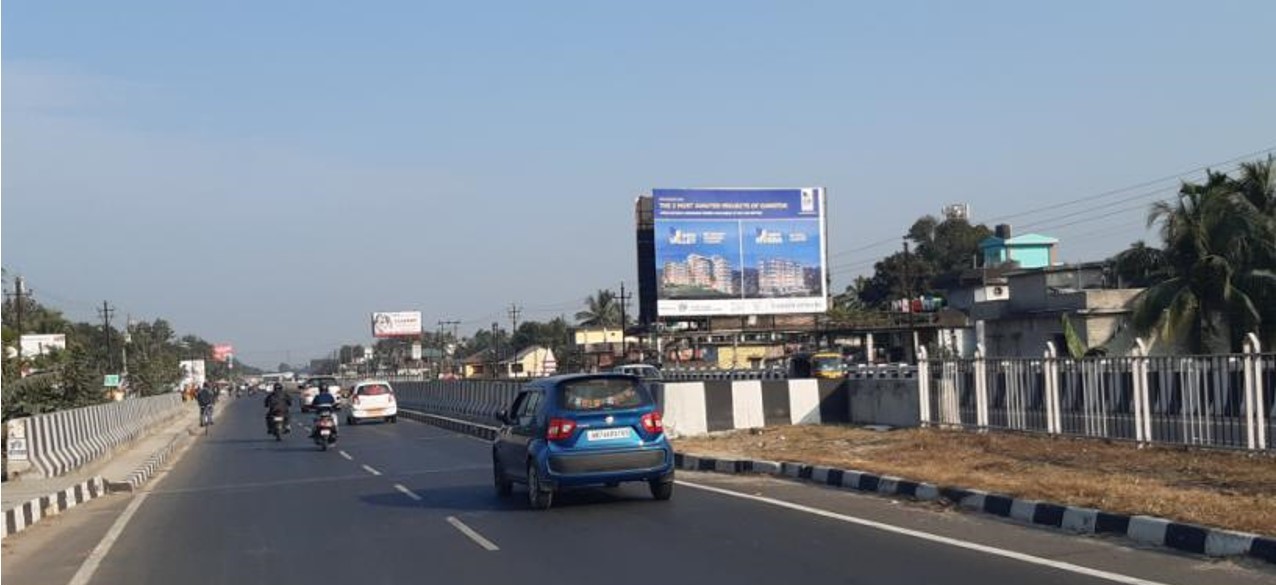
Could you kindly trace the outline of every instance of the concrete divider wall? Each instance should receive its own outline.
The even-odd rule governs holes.
[[[28,450],[28,467],[21,461],[9,460],[9,471],[20,475],[30,472],[43,477],[54,477],[64,475],[108,454],[114,449],[146,435],[155,427],[186,411],[194,412],[193,403],[183,403],[179,394],[174,393],[158,396],[131,399],[21,418],[9,422],[9,427],[24,426]]]
[[[850,422],[858,424],[879,424],[900,427],[916,427],[920,425],[918,382],[916,378],[902,378],[898,379],[854,379],[845,381],[849,410]]]
[[[497,414],[512,403],[523,383],[515,381],[481,381],[473,380],[443,381],[434,380],[401,382],[393,383],[398,403],[406,408],[417,409],[430,413],[495,424]]]
[[[917,383],[914,377],[830,380],[800,379],[776,380],[712,380],[669,382],[653,385],[653,393],[662,409],[665,424],[671,436],[692,436],[710,432],[781,425],[836,423],[881,424],[905,427],[919,426]],[[513,402],[524,382],[462,380],[454,381],[397,382],[395,386],[399,403],[406,408],[488,424],[498,424],[495,416]]]

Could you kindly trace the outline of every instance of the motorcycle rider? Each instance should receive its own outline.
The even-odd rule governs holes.
[[[324,407],[329,410],[333,425],[332,429],[335,434],[337,430],[337,418],[335,412],[337,404],[336,399],[331,393],[329,389],[326,385],[321,385],[319,391],[311,403],[311,407],[317,413],[315,419],[316,423]],[[317,436],[318,428],[318,424],[312,426],[313,430],[311,436]]]
[[[267,409],[267,413],[265,418],[268,434],[272,431],[273,417],[279,415],[284,416],[284,433],[291,433],[290,420],[290,409],[292,405],[292,399],[284,390],[282,383],[274,383],[273,390],[265,399],[264,404]]]

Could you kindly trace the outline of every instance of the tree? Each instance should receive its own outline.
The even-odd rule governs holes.
[[[576,313],[575,317],[581,327],[617,327],[621,325],[621,308],[617,299],[612,291],[606,290],[600,290],[595,294],[585,299],[586,309]]]
[[[884,258],[874,265],[874,275],[859,287],[860,299],[871,308],[883,309],[891,300],[933,292],[956,284],[962,272],[978,264],[980,243],[993,233],[984,225],[973,225],[964,219],[956,218],[942,220],[928,215],[920,218],[909,228],[906,238],[912,245],[910,252],[897,252]]]
[[[1141,240],[1135,242],[1127,249],[1114,256],[1111,260],[1114,269],[1119,279],[1121,287],[1144,288],[1159,283],[1169,277],[1168,266],[1168,261],[1164,252],[1158,248],[1148,246]]]
[[[1141,332],[1157,328],[1166,338],[1181,340],[1193,351],[1221,353],[1236,350],[1246,332],[1256,331],[1269,343],[1276,334],[1276,272],[1272,272],[1276,251],[1276,221],[1271,212],[1271,158],[1266,161],[1243,166],[1241,179],[1234,180],[1222,173],[1208,172],[1204,184],[1183,182],[1176,202],[1155,202],[1149,215],[1149,225],[1160,225],[1168,277],[1141,293],[1135,308],[1134,324]]]

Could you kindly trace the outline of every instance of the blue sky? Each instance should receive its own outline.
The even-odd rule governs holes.
[[[1010,217],[1017,229],[1059,236],[1063,260],[1100,259],[1144,236],[1145,203],[1170,194],[1173,179],[1078,206],[1026,212],[1160,178],[1276,145],[1270,39],[1276,4],[1265,0],[1226,2],[842,2],[58,2],[8,3],[3,24],[3,264],[26,277],[39,298],[84,319],[103,298],[136,317],[169,317],[180,330],[235,343],[243,358],[262,365],[313,357],[337,344],[368,340],[368,312],[420,308],[427,324],[456,317],[466,332],[504,320],[509,302],[525,306],[524,320],[573,313],[592,290],[636,285],[631,200],[657,186],[827,187],[830,249],[836,291],[894,247],[912,221],[951,202],[969,202],[977,222]]]

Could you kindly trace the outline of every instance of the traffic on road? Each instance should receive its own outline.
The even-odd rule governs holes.
[[[193,442],[179,461],[139,493],[98,500],[85,506],[98,512],[73,515],[45,529],[51,535],[75,532],[76,538],[38,542],[39,532],[6,553],[5,583],[91,584],[411,582],[490,583],[513,578],[526,583],[592,582],[602,576],[608,584],[649,583],[654,576],[672,582],[745,583],[1260,583],[1272,581],[1272,572],[1069,537],[927,507],[767,479],[672,471],[672,450],[650,396],[637,377],[621,374],[554,377],[528,385],[506,412],[499,437],[491,442],[417,422],[343,425],[339,441],[324,452],[307,439],[316,419],[293,410],[290,432],[280,442],[260,431],[261,400],[225,398],[212,433]],[[636,559],[649,559],[643,570],[626,570]],[[360,384],[391,388],[372,379]]]

